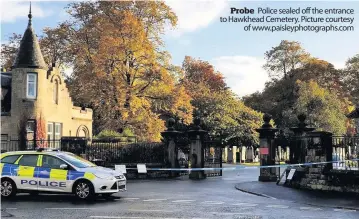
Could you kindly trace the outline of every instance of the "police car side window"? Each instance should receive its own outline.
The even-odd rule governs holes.
[[[21,159],[19,160],[18,164],[24,166],[33,166],[33,167],[37,166],[37,163],[38,155],[23,155]]]
[[[56,169],[60,169],[60,165],[62,164],[66,164],[65,162],[57,158],[52,156],[44,155],[42,161],[42,167],[44,167]]]
[[[5,163],[12,164],[21,156],[19,155],[9,155],[11,156],[7,156],[2,159],[1,158],[1,163]]]

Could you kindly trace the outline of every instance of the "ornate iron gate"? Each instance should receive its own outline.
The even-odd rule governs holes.
[[[205,173],[207,177],[220,176],[222,176],[222,148],[219,141],[213,140],[207,140],[209,141],[205,141],[204,154],[204,168],[216,168],[213,170],[205,170]]]

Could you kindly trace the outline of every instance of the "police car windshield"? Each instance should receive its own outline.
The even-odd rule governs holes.
[[[71,164],[76,167],[79,168],[95,167],[96,165],[82,158],[72,154],[60,154],[62,155],[58,155],[58,156]]]

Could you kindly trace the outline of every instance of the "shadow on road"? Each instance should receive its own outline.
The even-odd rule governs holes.
[[[340,208],[359,209],[359,196],[355,194],[345,193],[341,192],[327,191],[321,191],[298,189],[281,186],[277,186],[275,182],[260,182],[256,181],[254,182],[250,182],[238,183],[235,187],[240,191],[256,195],[278,199],[291,201],[313,205],[322,206],[338,207]]]
[[[76,204],[80,204],[80,205],[85,203],[88,204],[100,204],[113,202],[122,198],[117,196],[113,196],[106,198],[104,198],[100,196],[96,196],[93,200],[87,200],[89,201],[81,200],[77,199],[76,197],[72,195],[52,194],[41,194],[37,195],[23,194],[17,194],[16,196],[10,199],[1,199],[2,203],[6,203],[27,202],[37,202],[58,203],[62,203],[67,202],[76,205]]]

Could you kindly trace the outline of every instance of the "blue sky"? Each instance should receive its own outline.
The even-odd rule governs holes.
[[[359,53],[359,1],[344,2],[324,1],[315,2],[309,1],[278,1],[274,2],[269,1],[180,1],[167,1],[179,17],[178,27],[174,30],[168,30],[164,37],[166,48],[170,53],[174,64],[180,65],[186,55],[207,60],[225,75],[228,84],[238,95],[242,96],[263,89],[264,83],[268,80],[266,72],[262,69],[264,52],[279,44],[281,40],[293,40],[301,42],[303,47],[314,56],[331,62],[337,67],[343,67],[346,59]],[[231,7],[242,8],[254,8],[257,14],[257,7],[269,7],[278,9],[285,8],[311,7],[324,8],[349,8],[356,9],[353,24],[355,32],[329,32],[325,33],[303,32],[292,33],[286,32],[247,32],[243,30],[244,24],[238,23],[220,23],[219,17],[229,17]],[[3,1],[1,3],[1,42],[4,42],[11,33],[23,33],[27,24],[28,1]],[[33,1],[33,26],[39,36],[45,26],[54,27],[60,22],[67,18],[64,7],[70,2],[58,1]],[[233,15],[239,17],[244,15]]]

